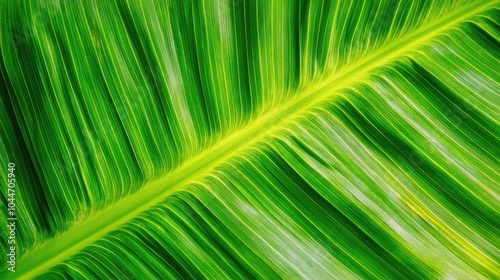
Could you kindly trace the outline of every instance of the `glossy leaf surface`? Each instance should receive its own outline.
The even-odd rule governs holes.
[[[0,5],[1,124],[0,131],[1,182],[7,182],[7,163],[16,163],[17,264],[15,274],[7,270],[8,228],[2,227],[2,279],[184,279],[493,279],[499,276],[499,171],[500,13],[499,1],[335,1],[331,0],[291,1],[224,0],[190,1],[75,1],[53,1],[3,1]],[[7,224],[7,187],[2,187],[2,221]]]

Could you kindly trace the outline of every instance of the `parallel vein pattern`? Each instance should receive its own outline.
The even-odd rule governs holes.
[[[15,2],[1,3],[1,97],[0,156],[3,167],[13,160],[19,167],[17,200],[18,228],[17,245],[19,258],[17,275],[4,270],[1,278],[82,279],[202,278],[215,279],[424,279],[433,278],[492,279],[499,276],[499,151],[499,71],[500,52],[499,3],[488,1],[400,1],[216,1],[85,1],[81,3],[60,0],[47,4]],[[1,239],[3,261],[7,252],[7,239]],[[2,188],[2,208],[6,210],[7,192]]]

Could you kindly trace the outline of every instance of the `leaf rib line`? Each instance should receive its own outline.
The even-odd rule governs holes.
[[[83,248],[136,217],[143,212],[162,201],[173,193],[181,189],[194,179],[202,176],[221,163],[270,135],[273,130],[285,124],[294,117],[323,102],[333,95],[337,94],[337,90],[348,86],[374,69],[380,67],[412,50],[433,38],[437,37],[454,26],[486,10],[497,3],[494,1],[483,0],[462,8],[432,24],[423,27],[409,34],[396,44],[388,45],[364,59],[328,78],[324,82],[314,85],[282,105],[281,108],[275,108],[258,119],[195,157],[185,162],[178,168],[164,177],[149,183],[139,191],[124,198],[109,206],[88,219],[76,222],[70,229],[28,252],[19,259],[17,276],[22,279],[33,278],[78,252]],[[49,252],[50,258],[40,252]],[[8,273],[5,268],[1,275]]]

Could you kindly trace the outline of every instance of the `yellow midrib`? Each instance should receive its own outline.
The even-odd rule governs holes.
[[[279,126],[290,117],[298,115],[322,102],[327,98],[334,94],[337,89],[344,88],[352,82],[359,79],[367,74],[373,69],[383,65],[420,45],[460,22],[485,10],[496,3],[492,1],[484,0],[458,10],[434,23],[416,30],[404,37],[396,44],[387,45],[360,61],[323,81],[310,87],[278,108],[273,110],[195,157],[187,161],[174,171],[166,176],[149,184],[135,193],[123,198],[94,215],[88,219],[80,222],[65,232],[23,255],[16,265],[16,272],[14,276],[18,279],[30,279],[63,261],[86,246],[160,202],[175,192],[221,163],[270,134],[271,130]],[[5,277],[6,269],[1,273]]]

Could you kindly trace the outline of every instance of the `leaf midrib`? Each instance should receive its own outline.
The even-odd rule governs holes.
[[[87,219],[79,222],[66,231],[23,255],[16,265],[16,277],[20,279],[32,278],[64,260],[157,204],[173,193],[181,189],[198,177],[208,172],[221,163],[269,135],[272,130],[283,125],[289,118],[299,115],[336,94],[336,90],[343,88],[366,75],[372,70],[387,63],[427,41],[438,36],[451,27],[485,10],[496,3],[494,1],[483,0],[457,10],[435,22],[422,27],[403,37],[397,43],[386,45],[362,60],[336,73],[327,79],[308,88],[300,94],[267,113],[250,124],[230,135],[215,145],[189,160],[164,177],[150,183],[135,193],[123,198]],[[2,275],[8,272],[4,268]]]

